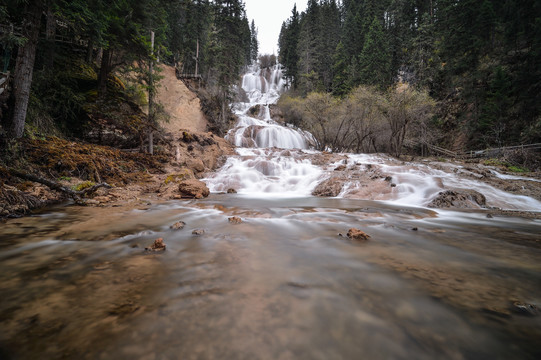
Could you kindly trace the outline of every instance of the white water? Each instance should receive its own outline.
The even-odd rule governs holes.
[[[234,129],[229,132],[226,138],[235,145],[241,147],[269,148],[273,147],[285,149],[305,149],[309,147],[311,135],[301,130],[285,127],[272,120],[270,112],[269,105],[277,102],[285,86],[280,65],[276,65],[271,69],[260,69],[256,66],[251,66],[248,72],[243,76],[242,87],[249,101],[244,103],[233,104],[233,109],[239,119]],[[249,110],[255,106],[259,106],[256,116],[251,116]]]
[[[412,206],[426,206],[442,191],[452,189],[473,189],[485,195],[489,207],[520,210],[541,211],[541,202],[526,196],[515,195],[498,189],[480,180],[476,180],[475,175],[458,165],[438,163],[437,168],[423,163],[403,163],[388,157],[376,154],[341,154],[336,162],[323,165],[313,165],[312,158],[319,153],[309,149],[313,141],[312,135],[301,130],[281,125],[272,119],[269,106],[276,103],[284,89],[281,66],[277,65],[271,69],[260,69],[253,65],[243,77],[242,87],[249,102],[235,103],[232,107],[239,119],[236,125],[228,134],[226,138],[237,147],[238,156],[231,156],[221,170],[205,181],[212,192],[223,192],[233,188],[240,194],[252,197],[297,197],[310,196],[316,186],[327,179],[336,176],[334,170],[337,166],[346,164],[348,171],[348,176],[338,197],[383,201]],[[366,179],[361,176],[374,168],[378,169],[382,177],[376,180]],[[511,180],[531,180],[525,178],[505,175],[492,171],[494,177]],[[391,176],[393,187],[383,179]],[[298,149],[293,151],[284,149]]]

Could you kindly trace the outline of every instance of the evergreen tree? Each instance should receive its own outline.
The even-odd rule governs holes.
[[[361,83],[368,85],[376,85],[383,88],[389,85],[391,78],[390,70],[391,60],[388,48],[388,43],[380,21],[377,17],[374,17],[368,33],[366,37],[365,43],[359,59],[360,79]]]
[[[251,34],[250,47],[250,58],[252,62],[258,61],[257,60],[259,51],[258,32],[257,28],[256,28],[254,20],[252,20],[250,30]]]
[[[287,82],[293,84],[294,88],[297,85],[299,57],[298,52],[298,44],[300,33],[300,16],[295,5],[292,11],[292,15],[287,21],[282,24],[279,40],[279,61],[285,68],[284,75]]]

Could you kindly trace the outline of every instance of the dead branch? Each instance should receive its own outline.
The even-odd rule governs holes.
[[[78,205],[86,205],[86,202],[81,198],[85,195],[90,194],[96,191],[100,188],[111,188],[110,184],[104,183],[100,183],[88,188],[84,189],[80,191],[75,191],[70,188],[58,183],[36,175],[11,168],[4,169],[11,175],[16,177],[45,185],[52,190],[58,191],[63,193],[67,195],[73,199]]]

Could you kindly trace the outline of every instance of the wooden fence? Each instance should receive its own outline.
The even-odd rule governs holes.
[[[432,152],[453,158],[463,158],[461,159],[488,157],[493,156],[497,156],[505,151],[514,150],[536,150],[541,149],[541,143],[530,144],[513,146],[502,147],[498,148],[491,148],[480,150],[475,150],[463,152],[456,152],[443,148],[430,144],[417,141],[405,140],[404,145],[408,147],[422,146],[426,146]]]

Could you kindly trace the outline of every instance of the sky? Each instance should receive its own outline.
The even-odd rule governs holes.
[[[251,24],[252,19],[258,29],[259,51],[262,54],[278,54],[278,39],[282,23],[290,17],[294,4],[297,4],[297,9],[299,13],[306,10],[307,0],[244,0],[247,16]]]

